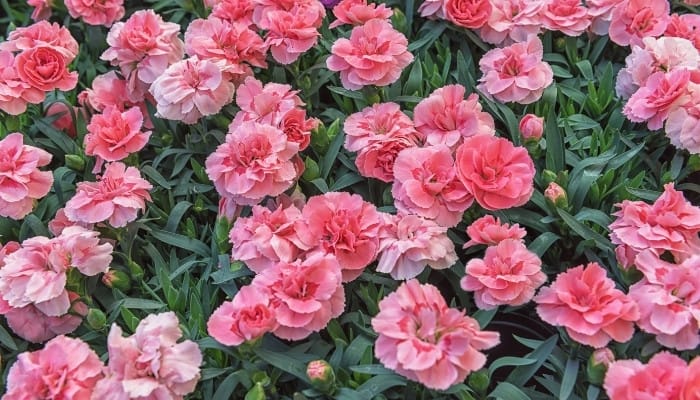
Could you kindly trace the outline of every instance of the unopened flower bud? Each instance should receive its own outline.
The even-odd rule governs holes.
[[[590,382],[598,385],[602,383],[606,372],[607,372],[608,367],[615,359],[613,352],[608,348],[602,348],[594,351],[588,361],[587,368],[587,374]]]
[[[330,394],[335,390],[335,374],[330,364],[324,360],[313,360],[307,366],[307,376],[310,380],[313,387],[323,393]]]
[[[107,287],[111,288],[115,288],[123,292],[125,292],[129,290],[131,286],[130,280],[127,274],[120,270],[110,269],[102,276],[102,281]]]
[[[551,182],[547,188],[544,193],[546,199],[548,200],[558,208],[566,209],[568,206],[568,200],[566,192],[560,185],[555,182]]]
[[[69,168],[79,172],[83,171],[85,167],[85,162],[81,156],[73,154],[69,154],[65,155],[65,163]]]
[[[522,138],[525,143],[537,143],[542,137],[544,130],[544,118],[535,116],[534,114],[526,114],[521,120],[519,124],[519,128]]]
[[[476,391],[480,393],[485,392],[488,388],[490,381],[488,371],[484,369],[477,371],[470,374],[468,380],[469,386]]]
[[[138,279],[142,278],[144,274],[143,268],[138,264],[132,260],[129,260],[127,264],[128,267],[131,274],[133,278]]]
[[[88,324],[91,328],[96,330],[100,330],[105,327],[106,323],[106,316],[101,310],[93,308],[89,308],[86,318]]]

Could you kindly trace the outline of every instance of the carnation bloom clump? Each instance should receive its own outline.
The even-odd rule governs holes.
[[[152,132],[141,130],[143,123],[143,116],[140,110],[135,107],[121,113],[115,106],[108,106],[103,113],[94,115],[87,127],[89,133],[85,137],[85,148],[86,154],[96,156],[100,159],[109,162],[122,160],[131,154],[140,151],[147,143]]]
[[[611,400],[632,400],[641,399],[670,400],[679,399],[686,375],[687,365],[680,357],[667,352],[660,352],[653,356],[646,365],[637,360],[617,360],[610,364],[605,377],[604,388]]]
[[[270,293],[260,287],[244,286],[236,295],[232,301],[227,301],[214,311],[208,321],[207,328],[209,334],[221,343],[231,346],[237,346],[245,342],[257,339],[266,333],[274,330],[279,326],[276,317],[271,301]]]
[[[86,23],[92,25],[102,25],[109,27],[116,21],[122,18],[125,13],[125,9],[123,5],[124,0],[106,0],[97,2],[89,0],[64,0],[64,4],[72,18],[80,18]]]
[[[331,29],[345,24],[356,25],[362,25],[368,21],[375,18],[382,19],[389,19],[393,13],[385,4],[368,4],[366,0],[343,0],[333,7],[333,13],[336,18],[329,26]]]
[[[471,223],[467,228],[466,232],[470,240],[464,244],[464,248],[480,244],[494,246],[507,239],[523,239],[527,233],[525,229],[516,224],[511,225],[506,223],[502,224],[499,218],[491,215],[486,215]]]
[[[493,347],[499,343],[499,333],[481,330],[476,320],[465,315],[463,311],[448,307],[444,299],[436,287],[429,284],[421,284],[414,279],[401,284],[398,289],[381,300],[379,304],[379,312],[372,320],[372,327],[379,335],[375,344],[375,355],[384,366],[395,371],[399,374],[433,389],[444,390],[456,383],[463,381],[470,372],[480,369],[486,363],[486,357],[481,351]]]

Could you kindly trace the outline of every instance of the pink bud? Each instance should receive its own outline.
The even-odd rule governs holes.
[[[335,375],[332,366],[324,360],[315,360],[308,363],[306,373],[312,384],[319,391],[326,393],[332,393],[335,388]]]
[[[76,136],[76,127],[69,107],[64,102],[53,102],[46,110],[45,115],[50,116],[62,114],[59,118],[53,121],[52,125],[55,129],[66,132],[70,137],[75,138]],[[75,114],[81,112],[80,108],[74,106],[73,110]]]
[[[525,141],[533,141],[535,142],[540,140],[543,134],[544,128],[544,118],[538,117],[533,114],[526,114],[521,120],[519,124],[519,129],[524,140]]]
[[[566,192],[561,186],[554,182],[551,182],[547,188],[544,193],[546,199],[550,201],[555,205],[560,208],[566,208],[568,204],[568,201]]]

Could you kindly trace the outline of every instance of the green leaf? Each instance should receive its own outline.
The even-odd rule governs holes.
[[[553,244],[561,237],[551,232],[544,232],[532,241],[528,247],[529,250],[536,254],[541,258],[549,248]]]
[[[164,230],[170,232],[175,232],[183,216],[192,205],[192,203],[185,201],[181,201],[174,206],[170,211],[170,214]]]
[[[347,367],[352,371],[372,375],[384,375],[395,374],[392,370],[386,368],[380,364],[372,364],[370,365],[365,365],[351,366]]]
[[[411,41],[411,42],[408,46],[408,51],[413,52],[422,48],[430,46],[433,42],[439,38],[447,27],[447,24],[443,22],[433,21],[427,21],[420,30],[427,32],[420,39]]]
[[[412,95],[413,94],[421,89],[423,79],[422,70],[422,65],[419,58],[417,56],[413,63],[412,67],[405,84],[403,92],[408,95]]]
[[[305,362],[300,360],[300,354],[295,354],[293,356],[278,351],[272,351],[261,347],[256,349],[255,352],[261,359],[281,370],[295,376],[306,383],[310,383],[306,373],[306,362],[310,361],[311,359]]]
[[[150,233],[154,238],[160,241],[182,249],[188,250],[205,257],[209,257],[211,254],[210,248],[200,241],[190,238],[186,236],[167,231],[154,229]]]
[[[558,127],[556,116],[554,109],[552,108],[549,112],[545,126],[546,154],[546,168],[551,171],[557,173],[564,170],[565,166],[564,151],[564,139]]]
[[[527,395],[521,390],[516,386],[508,382],[501,382],[496,387],[489,395],[488,397],[495,397],[496,399],[507,400],[531,400],[529,396]]]
[[[523,386],[535,373],[544,363],[554,349],[558,340],[558,335],[554,335],[545,341],[539,344],[539,346],[523,357],[537,360],[537,362],[529,365],[519,366],[514,369],[509,375],[506,380],[516,386]]]
[[[355,173],[346,173],[333,183],[330,188],[330,191],[338,191],[362,181],[367,179]]]
[[[395,374],[391,375],[378,375],[371,378],[358,387],[356,391],[365,399],[370,399],[379,394],[392,387],[399,386],[406,386],[406,379]]]
[[[344,88],[336,86],[330,86],[326,87],[332,92],[336,93],[342,96],[364,101],[365,99],[363,94],[359,91],[354,91],[348,90]]]
[[[157,184],[165,189],[171,189],[172,187],[162,175],[150,165],[146,165],[141,167],[141,171],[148,177],[152,179]]]
[[[0,325],[0,343],[6,347],[12,350],[17,351],[18,349],[17,345],[10,334]]]
[[[559,399],[564,400],[568,400],[572,393],[575,385],[580,363],[579,360],[569,358],[566,365],[560,388]]]
[[[321,169],[321,175],[323,179],[327,179],[339,153],[341,148],[344,141],[345,135],[344,131],[341,131],[335,136],[330,144],[328,149],[326,153],[321,160],[319,165]]]
[[[122,307],[129,309],[161,309],[166,307],[166,305],[158,301],[151,300],[147,299],[135,298],[126,298],[122,300]]]
[[[614,247],[609,239],[594,231],[577,220],[569,213],[561,209],[557,209],[557,211],[566,224],[575,232],[585,240],[593,240],[599,249],[612,251]]]
[[[234,391],[240,382],[240,377],[239,377],[241,370],[236,372],[232,373],[225,379],[220,383],[215,393],[214,392],[213,400],[226,400],[231,399]]]
[[[498,359],[489,365],[488,372],[489,370],[489,375],[493,375],[493,372],[499,368],[506,366],[521,366],[534,364],[538,360],[527,358],[506,356]]]

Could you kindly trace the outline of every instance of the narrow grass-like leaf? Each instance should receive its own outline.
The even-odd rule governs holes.
[[[500,382],[496,387],[489,395],[490,398],[493,397],[500,400],[531,400],[531,398],[516,386],[514,384],[507,382]]]
[[[209,257],[211,254],[209,247],[199,240],[193,239],[186,236],[167,231],[154,229],[150,233],[154,238],[160,241],[173,246],[190,251],[205,257]]]
[[[580,364],[579,360],[570,358],[567,361],[565,369],[560,388],[559,399],[564,400],[568,400],[573,392],[577,377]]]

